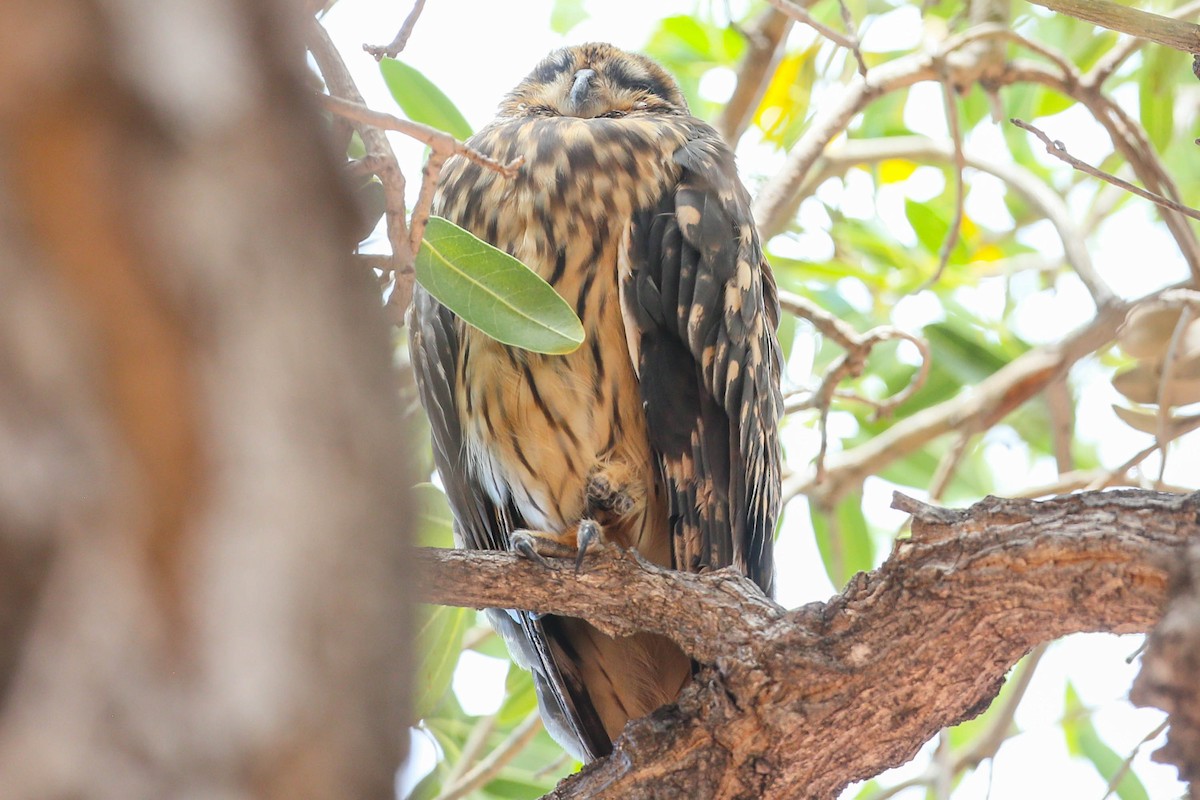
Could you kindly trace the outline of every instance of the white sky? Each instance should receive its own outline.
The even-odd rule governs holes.
[[[548,28],[551,0],[498,3],[486,0],[430,0],[402,57],[446,91],[475,128],[490,119],[499,100],[547,51],[566,43],[601,40],[638,50],[662,15],[693,12],[693,0],[587,2],[590,18],[562,40]],[[1069,675],[1105,741],[1123,756],[1162,720],[1159,712],[1133,709],[1124,699],[1138,666],[1124,663],[1141,638],[1088,634],[1057,643],[1043,661],[1016,720],[1023,732],[1003,746],[989,777],[987,768],[966,778],[953,794],[958,799],[1101,798],[1106,787],[1090,764],[1069,758],[1057,721],[1062,713],[1065,682]],[[1098,270],[1120,296],[1132,297],[1186,276],[1186,267],[1172,240],[1145,205],[1133,202],[1106,223],[1090,249]],[[361,51],[361,44],[389,42],[412,4],[393,0],[341,0],[324,20],[371,107],[400,114],[383,84],[374,60]],[[780,602],[789,607],[829,597],[836,591],[823,573],[802,498],[791,502],[777,548]],[[889,186],[875,198],[862,173],[821,188],[821,198],[835,197],[849,216],[879,217],[902,244],[915,241],[903,211],[903,197],[929,198],[944,190],[940,170],[918,170],[903,186]],[[1086,386],[1078,417],[1080,436],[1097,442],[1105,465],[1115,466],[1151,441],[1119,422],[1109,407],[1119,397],[1097,369],[1084,367],[1072,375],[1077,386]],[[1026,298],[1014,324],[1021,336],[1034,343],[1054,341],[1091,316],[1091,302],[1079,281],[1067,277],[1055,291],[1041,290]],[[496,709],[503,696],[503,662],[470,653],[461,660],[453,686],[465,710],[479,715]],[[1054,480],[1053,463],[1033,460],[1019,441],[1001,434],[990,437],[988,456],[1002,482],[1001,492]],[[1082,108],[1037,121],[1052,137],[1067,140],[1073,154],[1096,163],[1110,150],[1106,136]],[[923,34],[917,9],[908,6],[887,15],[865,32],[864,50],[892,50],[914,46]],[[916,132],[944,139],[946,132],[939,89],[932,83],[914,86],[904,121]],[[966,207],[973,220],[1002,227],[1011,223],[999,195],[1000,183],[975,176]],[[807,233],[778,247],[818,257],[829,250],[828,218],[820,204],[810,200],[800,211]],[[865,485],[865,506],[872,525],[885,530],[897,530],[904,517],[888,508],[892,486],[876,478]],[[1183,792],[1171,768],[1150,763],[1148,745],[1134,763],[1152,798],[1176,797]],[[776,170],[783,156],[748,140],[739,147],[741,170],[751,186]],[[908,330],[938,318],[938,305],[928,293],[898,302],[892,322]],[[793,468],[804,469],[817,448],[816,432],[808,425],[788,424],[785,434]],[[985,127],[972,134],[966,145],[977,155],[1002,163],[1011,161],[998,129]],[[1168,465],[1167,480],[1189,485],[1200,470],[1198,448],[1176,448]],[[976,313],[996,318],[1002,311],[1001,282],[996,280],[961,298]],[[392,138],[406,176],[419,176],[423,147],[396,135]],[[1031,232],[1027,243],[1048,254],[1062,251],[1049,224]],[[432,766],[433,750],[426,738],[417,737],[416,761],[405,782]],[[716,73],[701,85],[705,95],[718,99],[733,87],[729,73]],[[897,778],[921,772],[928,760],[929,747],[910,764],[896,771]],[[830,423],[842,426],[853,418],[834,413]],[[1073,207],[1086,199],[1078,191],[1068,198]],[[734,14],[741,14],[746,0],[733,0]],[[912,790],[899,798],[923,798],[923,790]],[[1136,97],[1122,97],[1136,115]],[[796,38],[810,39],[809,31],[797,31]]]

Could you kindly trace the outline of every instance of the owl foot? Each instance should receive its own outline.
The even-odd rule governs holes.
[[[617,517],[622,517],[628,514],[634,509],[635,503],[634,499],[622,486],[618,485],[607,475],[601,472],[594,472],[589,478],[587,486],[587,498],[588,508],[594,513],[607,513]]]
[[[517,554],[548,567],[552,566],[546,558],[574,558],[576,574],[580,571],[583,560],[589,549],[594,550],[605,542],[600,524],[590,519],[583,519],[575,526],[562,534],[557,534],[541,531],[519,530],[513,531],[510,536],[510,549]]]

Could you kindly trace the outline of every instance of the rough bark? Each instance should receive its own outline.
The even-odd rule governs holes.
[[[372,282],[351,264],[351,212],[307,90],[296,4],[255,0],[150,4],[129,0],[22,0],[6,6],[0,32],[0,371],[0,782],[5,798],[389,797],[403,747],[404,552],[406,486],[387,329]]]
[[[684,575],[658,569],[627,554],[600,554],[577,576],[568,565],[550,570],[505,554],[426,551],[420,557],[424,597],[432,602],[478,607],[499,606],[584,617],[614,634],[648,629],[671,637],[706,666],[676,704],[628,725],[613,754],[565,780],[549,797],[833,798],[846,785],[907,761],[938,730],[979,714],[997,693],[1009,668],[1035,645],[1078,631],[1140,632],[1152,629],[1167,598],[1168,568],[1200,534],[1200,494],[1184,496],[1133,490],[1071,495],[1043,502],[989,498],[963,511],[939,509],[897,495],[895,506],[914,515],[911,538],[898,541],[883,567],[857,576],[843,593],[830,600],[787,612],[759,595],[747,582],[729,574]]]
[[[1195,542],[1174,562],[1170,605],[1149,639],[1141,670],[1131,692],[1131,699],[1139,705],[1152,705],[1167,711],[1169,724],[1167,742],[1154,756],[1155,760],[1177,766],[1181,780],[1190,783],[1189,797],[1200,798],[1200,540]]]

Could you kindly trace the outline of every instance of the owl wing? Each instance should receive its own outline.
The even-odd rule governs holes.
[[[430,420],[435,463],[455,520],[456,543],[462,548],[508,551],[511,531],[526,526],[515,506],[498,507],[468,469],[455,391],[459,341],[455,316],[418,285],[415,289],[408,321],[410,347],[418,389]],[[507,610],[488,610],[489,621],[505,641],[515,661],[532,672],[542,716],[551,734],[562,743],[576,743],[572,754],[586,762],[610,753],[611,743],[601,721],[590,700],[574,661],[563,652],[562,637],[546,634],[545,621],[527,612]]]
[[[709,126],[696,122],[694,134],[673,156],[682,171],[678,184],[663,194],[657,203],[635,214],[621,256],[621,295],[631,355],[638,372],[650,439],[669,494],[675,568],[692,571],[735,565],[769,594],[773,591],[773,535],[780,502],[780,450],[776,428],[783,409],[780,388],[781,355],[775,333],[779,312],[774,279],[763,255],[750,211],[749,196],[736,175],[733,154]]]

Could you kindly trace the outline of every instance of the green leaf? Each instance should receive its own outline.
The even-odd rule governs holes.
[[[450,222],[437,216],[430,218],[415,262],[416,278],[426,290],[465,321],[502,343],[541,353],[562,354],[574,351],[584,341],[584,330],[570,305],[543,279],[517,260]]]
[[[550,14],[550,28],[559,35],[565,35],[580,23],[589,17],[583,6],[583,0],[555,0]]]
[[[454,607],[421,605],[419,615],[421,624],[417,632],[415,652],[420,654],[421,658],[414,674],[413,688],[415,718],[421,719],[430,715],[449,688],[461,649],[462,637],[474,616],[474,610]]]
[[[448,132],[460,140],[467,140],[472,134],[472,128],[460,111],[444,93],[418,70],[398,60],[386,58],[380,62],[380,69],[385,82],[394,99],[409,119]]]
[[[1068,681],[1066,687],[1064,720],[1062,725],[1068,750],[1073,755],[1085,758],[1093,764],[1099,774],[1107,781],[1111,781],[1124,764],[1125,759],[1102,740],[1091,721],[1088,710],[1084,708],[1073,685]],[[1115,789],[1120,800],[1148,800],[1148,793],[1139,779],[1131,770],[1127,770]]]
[[[531,673],[515,664],[510,664],[506,680],[506,697],[497,714],[497,723],[504,726],[516,725],[537,708],[537,696]]]
[[[1180,68],[1176,61],[1176,53],[1164,47],[1148,47],[1143,50],[1145,63],[1139,74],[1138,84],[1140,119],[1154,148],[1160,152],[1165,151],[1171,143],[1174,133],[1175,86],[1169,71]]]
[[[831,518],[810,502],[810,513],[818,547],[826,570],[835,588],[844,586],[856,572],[870,570],[874,564],[874,548],[867,522],[862,511],[862,496],[859,492],[848,495],[840,501]]]
[[[418,546],[431,547],[450,548],[454,546],[453,535],[453,519],[445,494],[436,486],[430,483],[419,483],[413,489],[413,494],[418,510]]]

